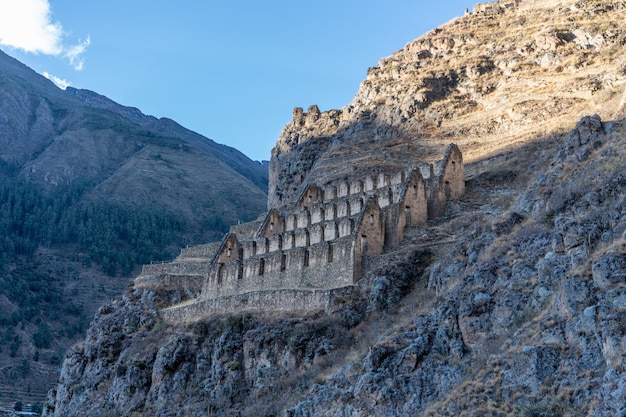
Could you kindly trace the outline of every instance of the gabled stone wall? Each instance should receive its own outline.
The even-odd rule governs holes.
[[[452,143],[447,149],[444,155],[444,158],[439,165],[435,176],[430,178],[426,183],[428,202],[428,217],[438,217],[442,215],[445,209],[445,203],[449,200],[457,200],[463,195],[465,190],[463,157],[460,149]]]
[[[207,275],[207,279],[202,289],[201,298],[205,299],[240,294],[257,290],[278,289],[292,289],[337,288],[352,284],[354,280],[354,239],[349,237],[339,238],[331,242],[320,242],[315,244],[270,252],[232,261],[228,263],[218,263],[212,265]]]

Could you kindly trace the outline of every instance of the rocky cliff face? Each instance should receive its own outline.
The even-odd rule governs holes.
[[[122,299],[99,310],[86,341],[68,353],[58,388],[49,398],[46,415],[146,415],[415,416],[582,416],[626,416],[626,164],[625,63],[621,61],[626,43],[626,4],[619,2],[571,1],[536,1],[530,6],[496,15],[469,15],[433,31],[372,68],[353,102],[341,111],[297,110],[273,151],[270,175],[270,205],[289,203],[303,184],[400,165],[418,154],[426,159],[452,140],[461,146],[466,164],[466,195],[460,202],[447,204],[445,217],[406,231],[405,243],[396,251],[368,260],[366,273],[353,291],[337,297],[327,311],[309,315],[245,314],[210,317],[191,325],[166,326],[159,320],[162,293],[130,289]]]

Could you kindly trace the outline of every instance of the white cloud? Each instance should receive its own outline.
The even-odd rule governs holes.
[[[82,70],[84,65],[84,60],[83,55],[91,42],[88,36],[87,39],[76,45],[67,48],[64,54],[65,57],[68,58],[70,64],[78,71]]]
[[[51,81],[61,89],[65,89],[72,84],[68,81],[48,73],[49,72],[43,72],[43,74],[42,75]]]
[[[0,0],[0,45],[23,50],[28,53],[58,56],[67,59],[76,70],[82,70],[84,63],[84,58],[82,57],[90,43],[90,39],[75,45],[67,45],[64,41],[64,32],[61,24],[52,20],[49,0]]]

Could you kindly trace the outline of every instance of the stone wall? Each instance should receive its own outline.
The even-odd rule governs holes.
[[[442,190],[444,194],[444,202],[448,200],[457,200],[462,197],[465,192],[464,171],[464,167],[462,154],[459,148],[455,145],[451,145],[447,149],[443,159],[439,175],[441,184],[443,185]]]
[[[288,311],[296,312],[301,311],[329,311],[332,306],[335,295],[340,295],[352,290],[350,287],[332,290],[282,290],[258,291],[251,293],[197,301],[183,305],[165,309],[161,311],[164,321],[171,323],[187,323],[199,320],[216,313],[224,314],[226,313]]]
[[[156,263],[143,265],[140,277],[142,276],[159,275],[168,273],[171,274],[192,274],[205,275],[209,269],[209,262],[183,262],[176,260],[176,261],[164,263]],[[214,256],[215,252],[210,256]]]
[[[373,256],[381,254],[385,245],[385,229],[384,214],[375,200],[370,199],[362,212],[358,221],[358,226],[354,234],[354,238],[353,252],[354,262],[353,283],[359,280],[362,275],[363,256]]]
[[[219,242],[214,242],[206,244],[191,246],[182,249],[179,258],[198,258],[211,259],[214,255],[220,244]]]
[[[361,277],[361,261],[363,256],[381,253],[385,244],[385,212],[393,212],[392,207],[399,207],[399,201],[407,195],[407,177],[405,171],[391,176],[379,175],[376,184],[381,187],[365,192],[362,181],[341,181],[331,186],[340,191],[334,200],[325,202],[325,188],[315,185],[308,187],[303,194],[300,203],[292,211],[273,209],[268,212],[253,239],[242,239],[233,232],[226,236],[211,265],[202,293],[203,299],[227,296],[263,289],[318,288],[335,288],[352,284]],[[411,184],[423,191],[420,173],[416,172],[411,177]],[[419,204],[425,210],[426,201],[423,197],[419,202],[413,197],[412,203],[417,211]],[[413,215],[415,221],[426,220],[425,216]],[[407,222],[402,219],[402,230]],[[388,224],[395,224],[395,219]]]
[[[473,9],[473,13],[480,14],[497,14],[505,12],[507,10],[515,9],[519,7],[521,3],[531,2],[536,4],[536,0],[498,0],[500,1],[495,1],[477,4],[474,5]],[[544,0],[539,0],[539,2],[542,1]]]
[[[137,288],[143,288],[165,290],[178,290],[183,292],[190,298],[196,298],[200,297],[202,288],[204,284],[206,277],[205,275],[187,274],[166,274],[141,276],[135,279],[133,285]]]
[[[523,11],[535,8],[554,8],[571,3],[571,0],[498,0],[494,1],[476,4],[473,7],[473,14],[479,14],[492,15],[506,12],[510,10]]]
[[[453,144],[447,147],[444,158],[439,165],[435,176],[430,178],[426,182],[426,191],[428,202],[427,208],[429,218],[438,217],[444,214],[445,205],[448,200],[455,200],[461,197],[465,191],[464,172],[464,168],[461,150]]]
[[[230,227],[230,233],[235,233],[240,236],[253,237],[262,223],[262,220],[252,221],[254,222],[241,223]]]
[[[331,242],[322,242],[307,246],[298,247],[260,254],[240,259],[227,263],[218,263],[211,265],[202,289],[201,298],[205,299],[232,295],[260,290],[275,289],[320,288],[337,288],[350,285],[354,282],[354,240],[350,236],[336,239]]]
[[[549,8],[553,9],[567,4],[571,4],[573,2],[570,0],[519,0],[515,3],[517,3],[517,8],[521,11],[525,11],[531,9],[540,7],[543,8]]]

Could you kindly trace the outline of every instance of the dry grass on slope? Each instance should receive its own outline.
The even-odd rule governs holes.
[[[545,6],[495,15],[472,15],[452,21],[410,44],[369,71],[368,77],[352,104],[356,109],[375,108],[380,122],[394,125],[408,137],[413,137],[432,145],[444,141],[453,141],[460,145],[468,162],[475,161],[511,145],[520,145],[533,138],[570,130],[583,115],[598,113],[605,121],[615,117],[620,108],[626,82],[626,62],[623,58],[626,39],[625,8],[597,7],[587,2],[577,2],[578,8],[570,8],[570,3],[556,9]]]

